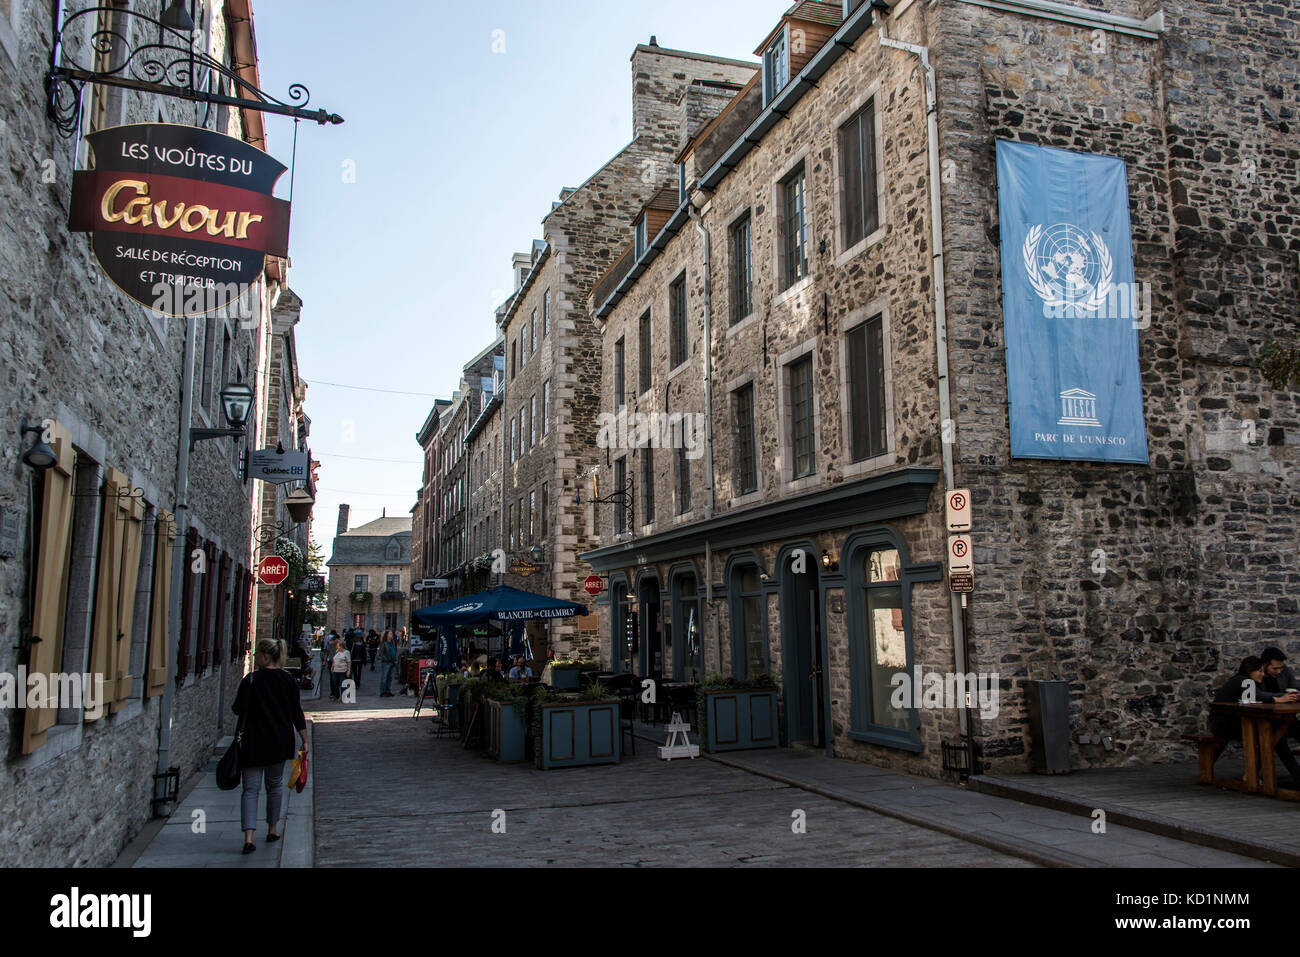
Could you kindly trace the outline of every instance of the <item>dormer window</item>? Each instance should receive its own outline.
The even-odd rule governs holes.
[[[687,199],[687,187],[685,162],[678,163],[679,179],[679,205],[685,203]]]
[[[764,53],[763,62],[764,106],[770,104],[789,81],[789,51],[788,26],[783,27]]]
[[[643,214],[637,221],[635,226],[634,255],[634,259],[639,260],[646,250],[647,244],[647,217]]]

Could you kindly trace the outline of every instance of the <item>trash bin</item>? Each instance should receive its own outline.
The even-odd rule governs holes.
[[[1031,759],[1034,772],[1042,774],[1056,774],[1067,773],[1071,770],[1069,749],[1070,735],[1068,720],[1068,683],[1064,681],[1033,680],[1026,684],[1030,729],[1032,742]]]

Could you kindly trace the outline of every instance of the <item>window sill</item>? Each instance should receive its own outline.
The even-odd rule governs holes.
[[[854,478],[883,469],[895,467],[896,455],[891,449],[883,453],[861,461],[843,466],[841,472],[844,479]]]
[[[841,253],[835,260],[835,267],[841,267],[879,242],[884,238],[887,224],[882,223],[877,229],[851,247]]]
[[[689,357],[669,371],[666,376],[666,381],[670,381],[678,375],[690,367],[691,363],[691,358]]]
[[[883,729],[872,731],[862,731],[850,730],[845,733],[852,740],[914,753],[921,753],[923,748],[917,735],[905,732],[901,732],[891,729]]]
[[[695,521],[695,511],[693,508],[685,512],[676,515],[673,520],[675,525],[686,524]]]
[[[749,315],[737,322],[728,326],[725,334],[729,338],[736,334],[755,324],[759,314],[752,311]]]
[[[729,499],[729,507],[732,509],[739,509],[762,501],[762,490],[761,489]]]
[[[83,727],[81,723],[76,724],[56,724],[47,730],[45,744],[31,755],[27,756],[27,769],[34,769],[47,764],[62,755],[76,750],[81,746]]]
[[[811,273],[795,283],[774,297],[771,304],[773,308],[778,307],[791,300],[810,287],[813,281],[813,275]]]
[[[786,494],[800,492],[823,484],[823,476],[819,473],[814,474],[797,479],[783,481],[781,487],[781,493]]]

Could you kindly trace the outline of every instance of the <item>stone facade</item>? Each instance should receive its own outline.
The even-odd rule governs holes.
[[[45,113],[45,75],[50,55],[50,12],[43,4],[15,3],[0,7],[0,55],[6,79],[0,92],[0,137],[5,155],[0,195],[7,208],[0,260],[0,410],[7,421],[55,422],[75,453],[72,553],[62,635],[46,633],[41,640],[61,642],[60,671],[89,671],[94,653],[92,600],[96,589],[103,517],[101,489],[112,468],[122,472],[145,511],[132,631],[131,690],[121,710],[92,722],[79,710],[62,709],[41,745],[24,754],[24,712],[10,711],[2,723],[7,755],[0,773],[4,864],[106,866],[150,818],[156,768],[176,766],[185,780],[210,759],[216,742],[235,727],[229,704],[246,667],[251,527],[259,491],[239,480],[240,444],[229,438],[200,442],[189,459],[188,525],[197,535],[198,554],[181,538],[166,555],[153,554],[159,514],[176,511],[179,446],[190,427],[221,427],[219,391],[225,378],[250,378],[264,361],[263,344],[284,273],[275,268],[252,289],[250,315],[194,320],[195,368],[182,369],[187,322],[155,315],[118,292],[94,260],[88,237],[66,230],[72,173],[89,160],[83,138],[63,139]],[[26,592],[34,586],[33,539],[45,529],[41,513],[28,515],[45,480],[21,461],[16,441],[0,453],[0,513],[15,535],[0,545],[0,621],[11,640],[0,651],[0,671],[11,674],[28,661],[33,613]],[[260,117],[146,94],[86,86],[82,129],[155,121],[208,126],[265,147]],[[245,0],[200,4],[197,27],[214,56],[240,45],[254,51]],[[155,558],[169,563],[173,601],[188,583],[193,601],[189,632],[178,636],[178,622],[150,634]],[[193,421],[180,423],[184,376],[194,376]],[[68,50],[86,60],[88,36],[67,39]],[[161,681],[146,687],[151,660],[162,666]],[[248,445],[260,440],[256,421],[249,426]],[[128,32],[136,41],[145,34],[138,21]]]
[[[1027,679],[1069,681],[1071,728],[1115,745],[1072,745],[1076,767],[1186,756],[1178,735],[1204,725],[1206,690],[1267,642],[1296,653],[1295,573],[1282,556],[1298,535],[1295,499],[1284,478],[1295,459],[1296,396],[1269,390],[1251,364],[1262,342],[1287,336],[1294,309],[1281,290],[1296,285],[1296,150],[1286,144],[1283,118],[1296,111],[1293,4],[1223,9],[1164,4],[1167,33],[1118,32],[960,3],[939,6],[904,3],[866,31],[713,188],[689,194],[711,249],[688,220],[616,295],[590,305],[604,320],[601,366],[608,371],[622,339],[627,382],[640,384],[639,321],[650,313],[652,385],[628,401],[633,413],[704,415],[712,385],[712,451],[687,460],[692,500],[684,509],[677,449],[652,449],[656,520],[644,523],[643,448],[614,448],[597,475],[607,488],[620,455],[638,491],[632,531],[616,537],[612,506],[599,510],[599,549],[583,556],[611,580],[600,607],[602,657],[612,666],[673,673],[683,656],[682,580],[698,588],[704,671],[745,671],[732,635],[756,606],[765,667],[782,687],[784,737],[827,744],[838,755],[934,775],[940,768],[940,743],[961,737],[957,709],[917,709],[912,728],[890,738],[888,714],[871,711],[891,689],[869,683],[864,602],[873,600],[867,554],[898,551],[896,586],[906,598],[894,617],[908,644],[875,649],[897,670],[954,671],[953,613],[942,576],[946,542],[935,330],[924,74],[912,53],[880,44],[881,35],[928,47],[936,67],[955,486],[973,489],[976,591],[965,614],[969,671],[1000,675],[999,714],[969,719],[986,761],[999,770],[1028,767]],[[1139,336],[1150,467],[1012,460],[1009,453],[994,150],[997,137],[1120,156],[1127,162],[1137,278],[1153,289],[1153,321]],[[855,464],[847,453],[846,331],[879,315],[884,334],[886,444],[883,454]],[[881,227],[852,248],[843,248],[838,129],[868,101],[874,104]],[[778,233],[783,180],[802,163],[807,177],[809,275],[786,289]],[[816,470],[804,479],[791,475],[790,365],[812,355]],[[752,229],[754,309],[748,317],[732,315],[733,226],[748,212]],[[736,390],[752,386],[759,487],[750,493],[737,480]],[[697,182],[759,112],[741,98],[746,122],[724,122],[685,152],[686,179]],[[1245,74],[1229,73],[1212,103],[1195,92],[1214,64],[1254,56],[1270,78],[1263,97]],[[689,358],[672,369],[669,357],[670,286],[685,275]],[[810,660],[823,671],[825,742],[797,711],[813,695],[797,677]],[[1155,4],[1116,4],[1105,11],[1138,20],[1155,13]],[[635,611],[638,648],[626,661],[627,610]],[[812,586],[816,611],[808,618],[798,593]],[[607,373],[600,408],[617,409]],[[746,566],[760,573],[752,590],[741,583]],[[1243,422],[1254,423],[1256,442],[1242,443]],[[1104,550],[1108,571],[1094,573],[1096,549]],[[798,548],[812,573],[795,574]],[[705,341],[706,291],[712,330]]]
[[[411,564],[411,546],[412,532],[409,517],[382,517],[355,529],[347,529],[347,506],[341,506],[338,531],[327,566],[329,570],[327,627],[341,633],[358,627],[367,632],[372,628],[381,633],[386,628],[397,630],[410,626]],[[365,576],[364,587],[357,589],[357,576]],[[357,592],[366,594],[366,598],[357,598]]]
[[[507,574],[506,584],[572,601],[590,602],[581,586],[588,570],[578,559],[595,527],[591,501],[579,505],[579,490],[599,459],[596,439],[601,380],[599,334],[585,307],[593,285],[613,266],[632,216],[673,176],[672,157],[686,137],[682,122],[702,123],[726,105],[727,95],[753,77],[752,65],[641,44],[632,55],[634,141],[577,189],[565,189],[543,223],[544,245],[535,252],[530,273],[501,321],[507,366],[502,426],[507,450],[504,478],[505,552],[522,557],[534,545],[545,549],[540,569],[526,578]],[[535,651],[546,638],[559,654],[593,654],[597,646],[594,614],[533,630]],[[700,80],[717,84],[713,96],[698,95]],[[529,439],[517,453],[511,447],[512,423],[517,442]]]

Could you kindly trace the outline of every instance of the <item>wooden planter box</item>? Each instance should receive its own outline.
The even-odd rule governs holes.
[[[716,752],[768,748],[779,746],[779,729],[776,689],[751,689],[739,690],[717,689],[703,691],[704,713],[701,717],[704,751]]]
[[[526,737],[524,719],[519,714],[512,703],[486,699],[485,703],[485,746],[488,754],[501,762],[516,762],[525,760],[526,748]]]
[[[557,702],[539,705],[540,731],[535,742],[536,765],[541,769],[619,763],[621,739],[619,720],[620,703],[616,700],[595,702]]]
[[[552,667],[551,673],[552,687],[561,690],[575,690],[579,689],[580,669],[576,667],[559,669]]]
[[[445,685],[439,695],[439,705],[443,710],[444,722],[449,729],[458,729],[459,725],[458,716],[458,711],[455,707],[459,699],[461,684]]]

